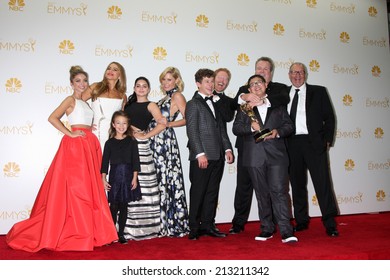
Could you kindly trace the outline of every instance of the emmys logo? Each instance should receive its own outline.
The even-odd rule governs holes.
[[[273,27],[273,31],[275,35],[282,36],[284,35],[285,30],[283,25],[279,23],[276,23]]]
[[[384,132],[382,128],[379,127],[375,129],[374,134],[376,139],[383,139]]]
[[[299,31],[299,37],[305,39],[323,40],[326,40],[326,31],[322,29],[321,31],[317,32],[311,32],[307,31],[303,28],[300,28]]]
[[[384,202],[386,197],[386,192],[385,194],[384,190],[380,190],[376,193],[376,197],[377,201],[382,202]]]
[[[153,15],[146,11],[143,11],[141,17],[141,21],[145,22],[149,22],[167,24],[176,24],[177,22],[177,14],[173,13],[172,14],[167,16],[159,15]]]
[[[360,74],[359,73],[359,66],[355,65],[351,67],[340,66],[337,64],[336,63],[333,67],[333,73],[338,74],[356,75]]]
[[[19,212],[13,211],[12,212],[4,211],[0,212],[0,220],[4,220],[2,221],[9,220],[17,220],[15,221],[22,220],[28,219],[31,213],[31,209],[28,210],[18,211]]]
[[[377,13],[377,9],[376,8],[371,6],[370,8],[369,6],[368,13],[370,17],[376,17],[378,12]]]
[[[68,54],[72,55],[75,47],[74,46],[73,42],[72,42],[69,40],[63,40],[59,45],[60,53],[63,54]]]
[[[18,177],[19,173],[20,173],[20,169],[19,165],[14,162],[8,162],[3,168],[4,176],[9,177]]]
[[[316,8],[317,4],[317,1],[315,0],[306,0],[306,3],[307,7],[312,8]]]
[[[151,90],[148,96],[152,99],[158,100],[162,98],[163,97],[163,93],[159,90],[153,89],[155,90]]]
[[[250,24],[246,24],[236,23],[232,20],[228,20],[226,26],[228,31],[229,30],[241,31],[250,32],[257,32],[257,28],[258,24],[254,21]]]
[[[100,45],[97,45],[95,49],[95,56],[115,57],[124,58],[130,58],[132,57],[133,47],[131,46],[130,45],[123,49],[114,49],[106,48]]]
[[[28,121],[26,125],[18,126],[8,126],[0,127],[0,135],[31,135],[32,133],[33,124],[29,122]]]
[[[290,58],[289,61],[274,61],[275,67],[275,68],[279,68],[289,70],[290,66],[295,62],[294,60]]]
[[[208,28],[209,21],[208,17],[207,17],[204,15],[199,15],[198,17],[197,15],[196,22],[196,26],[203,28]]]
[[[309,67],[312,72],[319,72],[320,65],[318,61],[314,59],[315,60],[310,61],[309,63]]]
[[[16,11],[23,11],[23,9],[25,5],[24,0],[10,0],[8,4],[9,6],[9,10]]]
[[[346,171],[353,171],[355,167],[355,164],[353,160],[351,159],[347,159],[345,162],[344,166]]]
[[[353,196],[344,196],[338,195],[336,198],[337,201],[339,205],[344,204],[358,204],[363,202],[363,193],[360,192]]]
[[[36,41],[33,39],[29,39],[29,41],[27,42],[0,42],[0,50],[12,51],[29,52],[33,52],[35,51],[35,47]]]
[[[72,94],[73,91],[71,87],[70,86],[66,86],[54,85],[52,83],[48,82],[46,82],[44,90],[45,94],[63,94],[68,95]]]
[[[47,8],[47,13],[50,14],[56,14],[72,16],[85,16],[87,13],[87,5],[82,3],[81,2],[80,7],[72,7],[56,6],[55,3],[51,2],[49,2]]]
[[[373,66],[371,72],[372,72],[372,76],[375,77],[380,77],[381,71],[381,70],[379,66]]]
[[[120,19],[120,18],[122,14],[122,10],[117,6],[112,6],[108,9],[107,14],[108,12],[108,18],[111,19]]]
[[[339,37],[341,42],[344,43],[349,43],[350,37],[348,33],[346,32],[341,32]]]
[[[155,60],[159,60],[161,61],[166,59],[167,55],[167,51],[162,47],[156,47],[153,51],[153,56]]]
[[[206,63],[213,64],[218,64],[219,62],[219,54],[215,52],[211,55],[202,55],[194,54],[193,52],[189,51],[187,51],[185,57],[185,61],[188,62]]]
[[[355,4],[351,4],[348,6],[337,5],[336,3],[332,2],[330,5],[330,10],[333,12],[338,12],[348,14],[355,14],[355,8],[356,8]]]
[[[243,53],[242,53],[238,55],[237,59],[238,65],[243,66],[248,66],[250,61],[250,60],[247,54]]]
[[[361,138],[361,129],[357,127],[355,131],[342,131],[338,129],[336,135],[337,138],[355,139]]]
[[[377,108],[375,107],[384,108],[389,108],[390,106],[390,101],[388,97],[385,97],[384,100],[372,100],[371,98],[367,98],[366,101],[366,107],[372,107]]]
[[[377,162],[369,161],[368,164],[368,170],[370,171],[375,170],[381,170],[379,171],[388,170],[390,169],[390,159],[388,159],[387,162]]]
[[[22,85],[21,81],[16,78],[11,78],[7,80],[5,85],[6,89],[6,92],[15,93],[20,93],[22,86]]]
[[[383,36],[382,38],[377,40],[373,39],[370,39],[366,36],[364,36],[363,39],[363,45],[368,46],[382,47],[386,47],[387,49],[387,42],[385,38]]]
[[[351,95],[347,94],[345,95],[344,96],[342,100],[344,105],[345,106],[352,106],[353,100]]]

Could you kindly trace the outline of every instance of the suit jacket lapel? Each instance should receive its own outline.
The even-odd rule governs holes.
[[[214,119],[215,119],[214,115],[212,111],[204,98],[197,92],[195,96],[195,98],[199,99],[203,106],[204,106]]]

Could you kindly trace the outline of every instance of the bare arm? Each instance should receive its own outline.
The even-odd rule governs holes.
[[[143,139],[147,139],[152,137],[158,134],[165,129],[165,125],[161,124],[162,123],[157,122],[157,126],[145,134],[143,135],[139,135],[141,134],[137,133],[136,138]],[[156,103],[152,102],[150,102],[147,108],[152,115],[155,120],[158,120],[163,118],[163,117],[159,108]]]
[[[170,122],[167,123],[167,127],[181,127],[185,125],[186,123],[185,115],[186,105],[186,100],[184,96],[181,92],[175,92],[172,97],[173,105],[178,108],[182,116],[182,119],[176,121]]]

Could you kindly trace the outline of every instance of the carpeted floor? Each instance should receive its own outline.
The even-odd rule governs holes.
[[[42,250],[36,253],[30,253],[13,250],[7,246],[4,235],[0,236],[0,260],[25,260],[29,259],[38,260],[390,260],[390,212],[383,213],[338,216],[337,220],[340,237],[332,238],[327,236],[321,222],[320,218],[312,218],[309,229],[296,234],[299,240],[297,243],[283,244],[280,236],[277,232],[272,239],[264,242],[253,240],[259,232],[259,222],[248,222],[244,232],[237,235],[230,235],[225,238],[202,237],[196,241],[190,241],[187,237],[179,238],[171,238],[167,237],[141,241],[131,241],[125,245],[117,243],[111,245],[98,248],[91,252],[57,252]],[[219,224],[218,228],[222,231],[227,232],[231,224]]]

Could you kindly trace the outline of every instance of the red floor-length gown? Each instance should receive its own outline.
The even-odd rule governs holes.
[[[47,173],[37,196],[29,219],[16,223],[6,236],[6,241],[10,247],[31,252],[47,249],[57,251],[92,251],[94,247],[105,245],[118,239],[116,230],[110,212],[100,173],[101,161],[101,148],[97,138],[90,130],[84,130],[87,136],[74,138],[64,136],[57,152]]]

